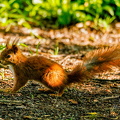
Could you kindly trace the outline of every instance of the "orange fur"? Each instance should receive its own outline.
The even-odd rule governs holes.
[[[41,56],[35,56],[27,58],[28,57],[24,56],[16,44],[17,44],[18,40],[15,39],[12,45],[9,45],[9,41],[7,42],[6,47],[2,52],[0,56],[1,62],[1,63],[5,65],[9,65],[11,70],[12,70],[15,80],[14,81],[14,85],[12,89],[12,92],[16,92],[17,91],[26,84],[28,80],[35,80],[43,84],[50,89],[54,91],[58,91],[58,95],[62,95],[63,91],[69,84],[77,82],[79,83],[84,81],[85,79],[89,79],[93,77],[96,73],[101,72],[106,70],[111,69],[111,66],[119,66],[120,56],[119,51],[120,53],[120,48],[119,46],[115,46],[110,48],[102,49],[90,52],[83,58],[83,62],[75,67],[70,73],[66,73],[62,67],[62,66],[55,62],[51,60]]]

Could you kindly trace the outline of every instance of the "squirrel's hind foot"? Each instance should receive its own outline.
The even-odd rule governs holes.
[[[51,96],[61,97],[63,95],[64,91],[65,90],[61,90],[59,91],[55,94],[48,94]]]
[[[61,97],[63,93],[63,90],[56,93],[52,93],[55,91],[48,89],[46,89],[42,88],[44,89],[40,88],[37,90],[43,92],[50,94],[48,95],[53,96]]]

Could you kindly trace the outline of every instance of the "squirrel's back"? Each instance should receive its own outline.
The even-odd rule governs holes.
[[[38,81],[42,83],[46,86],[49,86],[49,88],[56,90],[60,88],[61,87],[65,86],[65,85],[67,82],[67,75],[65,71],[62,67],[62,66],[55,62],[51,60],[41,56],[34,56],[32,57],[28,57],[26,61],[14,66],[15,72],[15,73],[19,73],[18,74],[22,72],[23,78],[24,76],[28,77],[26,78],[30,80],[32,79]]]

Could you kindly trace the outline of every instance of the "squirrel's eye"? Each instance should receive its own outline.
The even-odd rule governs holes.
[[[12,55],[7,55],[6,58],[10,58],[11,56]]]

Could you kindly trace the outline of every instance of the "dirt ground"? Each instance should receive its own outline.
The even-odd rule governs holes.
[[[94,79],[93,79],[80,85],[78,84],[74,84],[67,88],[66,89],[62,97],[58,97],[50,96],[49,93],[43,92],[38,91],[38,88],[43,88],[44,86],[37,83],[33,81],[29,81],[27,85],[15,94],[12,94],[0,92],[0,120],[60,120],[120,120],[120,72],[118,68],[114,68],[113,71],[107,71],[104,73],[96,75]],[[89,51],[100,48],[114,45],[119,44],[120,38],[120,33],[119,29],[117,25],[111,28],[107,32],[95,30],[89,28],[82,28],[82,24],[77,24],[76,26],[72,26],[68,28],[64,28],[59,30],[42,30],[38,28],[35,28],[31,30],[24,28],[15,27],[11,28],[11,30],[6,32],[4,27],[0,29],[0,44],[5,43],[6,39],[10,37],[13,38],[16,36],[20,36],[20,47],[25,55],[29,56],[36,55],[41,55],[53,60],[64,66],[62,67],[68,71],[71,71],[76,64],[81,61],[82,56],[83,56]],[[11,72],[7,69],[1,68],[0,71],[0,88],[8,88],[12,87],[14,79]]]

